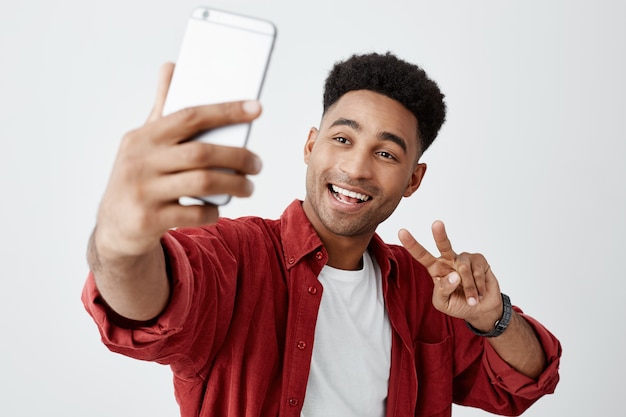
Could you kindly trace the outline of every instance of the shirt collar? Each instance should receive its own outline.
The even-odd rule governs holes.
[[[299,262],[303,258],[314,251],[322,251],[324,257],[327,258],[326,250],[323,247],[321,240],[307,217],[302,206],[302,201],[298,200],[294,200],[285,210],[280,218],[280,231],[283,248],[283,254],[286,266],[289,269]]]
[[[313,252],[318,251],[327,259],[327,254],[322,242],[314,228],[310,222],[303,209],[301,200],[294,200],[285,210],[280,219],[281,237],[283,244],[283,254],[286,267],[289,269],[299,262],[303,258]],[[369,252],[376,260],[380,268],[383,279],[383,284],[386,288],[388,278],[394,281],[398,286],[400,281],[396,278],[397,264],[393,252],[385,242],[375,233],[368,247]]]
[[[400,281],[401,280],[397,279],[398,264],[395,256],[390,246],[386,244],[378,234],[375,233],[368,247],[369,252],[376,260],[381,270],[381,274],[383,278],[383,289],[386,293],[388,281],[394,282],[399,289]]]

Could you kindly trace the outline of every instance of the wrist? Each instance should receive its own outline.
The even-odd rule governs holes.
[[[142,234],[129,233],[129,231],[116,227],[104,222],[96,223],[90,242],[99,259],[104,262],[109,261],[121,261],[146,256],[160,246],[160,236],[154,236],[147,231]]]
[[[502,301],[502,313],[499,319],[494,322],[492,329],[485,332],[478,329],[472,325],[467,321],[466,322],[467,327],[475,334],[484,337],[496,337],[502,334],[507,328],[510,322],[512,315],[512,306],[509,297],[505,294],[501,293]]]
[[[159,241],[150,248],[141,248],[141,250],[136,250],[136,248],[128,249],[128,245],[120,244],[117,246],[106,243],[114,241],[104,237],[101,230],[96,226],[89,240],[87,258],[90,269],[95,273],[97,272],[101,273],[105,271],[117,271],[116,275],[123,274],[127,272],[141,271],[145,263],[150,261],[156,256],[162,256],[162,249]]]

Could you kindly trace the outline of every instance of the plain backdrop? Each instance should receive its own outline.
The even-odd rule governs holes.
[[[396,230],[406,226],[429,248],[435,250],[429,227],[436,218],[445,221],[455,249],[484,253],[512,301],[540,320],[560,338],[564,351],[556,394],[542,398],[525,416],[624,416],[621,377],[626,371],[623,307],[624,289],[625,179],[626,3],[607,0],[350,1],[326,0],[157,1],[12,0],[0,6],[0,259],[1,263],[0,302],[0,416],[178,416],[169,368],[112,354],[102,345],[96,328],[79,300],[87,269],[84,253],[98,207],[122,134],[142,124],[151,108],[160,63],[175,60],[188,15],[196,5],[206,5],[272,20],[278,28],[278,38],[262,96],[264,115],[253,125],[249,146],[264,159],[264,171],[255,178],[256,190],[251,199],[235,199],[221,214],[231,217],[250,214],[276,218],[293,199],[304,197],[303,145],[310,127],[319,125],[322,82],[333,63],[356,52],[392,52],[423,67],[444,90],[449,111],[447,121],[434,145],[422,158],[430,166],[422,186],[378,231],[388,242],[397,243]],[[478,416],[486,413],[456,406],[454,416]]]

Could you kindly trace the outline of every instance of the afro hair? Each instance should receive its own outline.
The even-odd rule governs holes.
[[[417,66],[400,59],[391,53],[382,54],[374,53],[362,55],[354,55],[344,61],[337,62],[333,67],[326,78],[323,98],[323,109],[324,113],[347,92],[358,90],[367,90],[379,93],[399,102],[417,118],[418,124],[418,136],[421,142],[421,154],[432,144],[445,120],[446,108],[444,97],[436,83],[428,77],[424,70]]]

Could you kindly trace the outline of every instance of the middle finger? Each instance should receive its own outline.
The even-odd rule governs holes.
[[[260,159],[253,153],[245,148],[225,146],[205,143],[197,141],[191,141],[170,147],[167,147],[153,154],[150,163],[154,164],[156,170],[162,173],[173,173],[199,169],[215,168],[228,169],[244,174],[257,174],[260,170],[262,165]]]
[[[461,283],[466,300],[469,305],[473,306],[477,304],[479,299],[479,292],[476,283],[470,258],[464,254],[457,255],[455,262],[455,267],[461,278]]]

